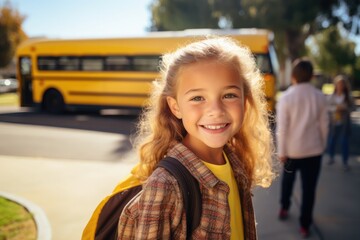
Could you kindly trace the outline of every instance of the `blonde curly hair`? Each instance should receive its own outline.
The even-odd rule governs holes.
[[[247,47],[239,45],[232,39],[224,37],[212,37],[191,43],[173,52],[163,56],[161,66],[162,77],[154,82],[152,94],[147,107],[140,118],[135,146],[139,150],[140,162],[134,173],[141,181],[145,181],[153,171],[160,160],[164,158],[169,148],[182,141],[187,133],[181,121],[172,114],[167,102],[167,97],[176,98],[177,74],[182,67],[201,61],[214,60],[234,66],[243,82],[246,103],[243,123],[240,131],[231,138],[227,144],[237,155],[242,162],[243,170],[248,188],[257,185],[268,187],[271,183],[274,177],[272,166],[273,146],[271,131],[269,127],[268,114],[263,89],[263,78],[256,65],[255,58]]]

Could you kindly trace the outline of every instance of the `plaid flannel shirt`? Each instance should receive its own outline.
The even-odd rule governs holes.
[[[148,179],[139,195],[130,201],[121,214],[118,227],[118,239],[186,239],[186,219],[181,190],[175,178],[163,168],[157,168]],[[202,162],[197,156],[182,144],[178,143],[168,152],[168,156],[178,159],[192,174],[199,181],[200,189],[202,196],[202,214],[199,227],[195,229],[192,235],[192,239],[230,239],[231,230],[230,227],[230,212],[227,198],[229,191],[229,187],[223,182],[218,179]],[[229,148],[225,147],[225,151],[230,161],[239,190],[244,228],[244,239],[249,240],[257,239],[256,235],[255,220],[250,189],[249,187],[244,187],[241,163],[237,157]]]

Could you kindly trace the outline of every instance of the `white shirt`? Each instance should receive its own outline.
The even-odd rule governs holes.
[[[328,102],[328,108],[330,115],[331,113],[331,118],[332,124],[337,125],[341,125],[347,122],[349,119],[350,114],[352,106],[352,101],[350,97],[350,104],[346,102],[345,98],[345,94],[338,95],[336,94],[332,94],[330,95],[329,95],[327,100]]]
[[[309,83],[301,83],[292,86],[285,91],[281,97],[277,105],[277,141],[278,153],[280,157],[298,158],[302,158],[320,155],[323,153],[327,143],[328,125],[329,121],[328,116],[326,98],[323,93],[314,87]]]

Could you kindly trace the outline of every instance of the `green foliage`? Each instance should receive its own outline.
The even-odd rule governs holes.
[[[277,47],[280,58],[284,59],[288,57],[293,60],[305,54],[305,47],[304,43],[306,38],[322,26],[318,23],[318,19],[327,19],[331,11],[331,7],[337,4],[337,0],[321,1],[323,0],[294,0],[290,1],[284,0],[259,0],[255,1],[251,0],[241,0],[241,6],[240,15],[232,25],[237,28],[248,27],[254,27],[270,29],[276,33],[276,41],[282,43],[281,45],[277,44]]]
[[[338,27],[331,27],[313,36],[313,40],[312,49],[310,49],[310,53],[312,57],[315,61],[319,68],[325,72],[333,76],[343,73],[353,75],[356,64],[355,43],[342,36],[341,35]]]
[[[0,68],[5,67],[9,64],[15,53],[16,49],[20,42],[26,39],[26,35],[22,29],[22,24],[25,18],[18,11],[13,9],[9,2],[5,2],[4,6],[0,6]]]
[[[189,0],[157,0],[159,1],[154,1],[151,7],[152,13],[152,23],[151,30],[181,30],[189,28],[218,28],[218,18],[213,14],[213,10],[209,4],[207,0],[199,0],[195,1]]]
[[[353,86],[351,86],[355,89],[356,89],[360,90],[360,58],[357,58],[356,65],[354,69],[353,77],[354,81],[353,82]]]
[[[243,17],[244,21],[240,21],[236,24],[240,27],[248,25],[247,20],[252,24],[258,27],[273,29],[274,31],[287,29],[294,30],[300,29],[306,24],[312,24],[314,20],[318,15],[320,13],[324,11],[328,11],[328,9],[334,1],[332,0],[323,2],[326,4],[321,4],[321,1],[311,0],[294,0],[290,1],[284,0],[259,0],[255,1],[251,0],[242,0]]]
[[[354,34],[359,35],[360,33],[360,6],[359,8],[360,1],[358,0],[338,0],[338,4],[336,10],[331,13],[333,13],[329,18],[329,19],[333,24],[331,25],[336,25],[336,23],[341,22],[346,30],[350,31]]]
[[[290,57],[292,60],[305,54],[305,41],[307,37],[322,29],[341,21],[351,26],[356,18],[355,16],[360,16],[359,0],[254,0],[201,0],[197,1],[187,0],[154,0],[151,6],[152,12],[152,30],[181,30],[187,28],[216,28],[221,27],[244,28],[252,27],[269,29],[275,32],[278,39],[276,41],[283,44],[277,46],[278,51],[286,57]],[[332,9],[340,9],[338,12]]]

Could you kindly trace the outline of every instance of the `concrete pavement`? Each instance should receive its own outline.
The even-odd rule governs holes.
[[[350,171],[346,172],[342,169],[340,156],[336,156],[336,163],[332,166],[327,165],[328,156],[324,155],[323,164],[318,184],[317,193],[317,197],[314,210],[314,223],[310,230],[311,236],[307,239],[332,240],[355,239],[360,239],[360,230],[357,223],[360,221],[360,207],[359,209],[360,195],[359,187],[360,181],[360,156],[352,156],[349,162],[351,167]],[[284,240],[301,239],[299,232],[299,213],[301,196],[300,175],[298,174],[295,186],[290,213],[289,219],[285,221],[279,221],[277,217],[280,206],[279,204],[280,194],[280,175],[270,188],[266,189],[259,188],[254,191],[254,202],[258,225],[257,226],[259,240],[271,240],[275,239]]]
[[[95,207],[100,200],[110,192],[119,180],[126,176],[135,162],[131,161],[124,163],[99,163],[78,161],[42,159],[7,156],[0,156],[0,190],[23,197],[41,207],[46,213],[51,225],[54,240],[73,239],[80,239],[82,230]],[[350,239],[360,239],[360,231],[357,224],[360,219],[360,209],[357,205],[360,201],[360,161],[360,157],[352,157],[350,161],[351,171],[344,172],[338,160],[335,165],[327,166],[325,157],[319,182],[317,200],[314,213],[315,217],[314,226],[311,230],[311,235],[309,239],[331,240]],[[278,221],[277,216],[279,206],[278,202],[279,196],[279,177],[269,189],[256,189],[254,199],[256,214],[258,223],[257,227],[260,240],[275,239],[283,240],[300,239],[298,225],[300,190],[298,180],[295,190],[293,206],[290,211],[290,218],[284,222]],[[135,155],[127,157],[133,159]]]
[[[82,231],[92,212],[103,197],[110,193],[118,182],[127,175],[136,163],[136,156],[133,152],[129,152],[116,162],[101,162],[60,159],[49,159],[0,155],[0,191],[15,195],[34,203],[42,208],[49,219],[54,240],[72,240],[80,239]],[[311,229],[311,235],[309,239],[329,240],[360,239],[360,229],[357,225],[360,221],[360,210],[359,206],[360,200],[360,114],[354,121],[355,133],[352,137],[352,143],[350,147],[352,155],[349,162],[352,169],[348,172],[344,172],[341,165],[341,161],[338,155],[335,164],[330,166],[326,164],[328,158],[324,155],[322,171],[320,176],[314,213],[314,225]],[[298,230],[298,223],[300,196],[299,177],[296,183],[292,207],[290,211],[290,218],[284,222],[279,221],[277,217],[279,206],[279,176],[269,189],[254,189],[254,203],[258,225],[257,229],[260,240],[284,240],[301,239]]]
[[[75,240],[80,239],[82,230],[90,217],[92,212],[101,199],[111,192],[119,180],[120,180],[128,174],[135,163],[132,161],[113,163],[102,163],[91,161],[67,160],[6,156],[2,155],[0,158],[0,191],[26,199],[43,209],[50,223],[53,236],[52,240]],[[134,159],[129,153],[127,159]]]

